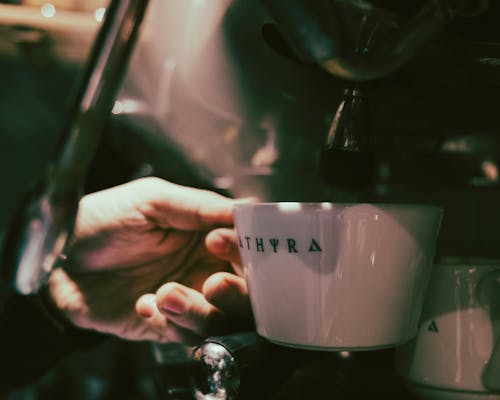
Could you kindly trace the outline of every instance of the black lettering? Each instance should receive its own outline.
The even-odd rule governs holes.
[[[269,241],[272,247],[274,252],[276,253],[277,252],[277,248],[279,243],[279,240],[274,238],[270,239],[269,240]]]
[[[250,240],[251,238],[247,236],[245,236],[245,237],[247,244],[247,249],[250,250]]]
[[[298,252],[295,247],[296,245],[296,241],[293,239],[289,239],[291,238],[287,239],[288,248],[288,252],[291,253],[298,253]]]
[[[240,236],[238,236],[239,242],[239,247],[243,248],[243,246],[244,248],[243,243]]]
[[[438,327],[435,321],[436,320],[432,320],[427,329],[427,330],[431,332],[438,333],[439,331]]]
[[[264,252],[264,248],[263,239],[261,238],[255,238],[257,252]]]
[[[321,252],[322,250],[318,243],[313,239],[312,238],[310,246],[308,251],[311,252]]]

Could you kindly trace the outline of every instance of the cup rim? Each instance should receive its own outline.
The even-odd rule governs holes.
[[[368,206],[372,206],[384,209],[420,209],[418,208],[438,211],[442,213],[444,212],[444,207],[435,204],[415,203],[382,203],[384,202],[377,203],[361,202],[357,203],[353,202],[339,202],[325,201],[319,202],[283,201],[279,201],[275,202],[240,203],[233,205],[233,210],[241,209],[260,208],[272,208],[281,205],[298,205],[310,208],[318,208],[326,210],[324,211],[332,210],[336,208],[345,208],[364,205]]]

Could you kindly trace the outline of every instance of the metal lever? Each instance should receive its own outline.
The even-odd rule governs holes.
[[[15,291],[24,295],[35,294],[45,284],[56,261],[61,254],[69,236],[71,235],[87,171],[100,140],[107,118],[110,114],[116,94],[119,88],[149,0],[112,0],[102,26],[99,31],[84,72],[71,112],[67,121],[54,157],[41,181],[25,196],[12,220],[5,244],[2,263],[3,274],[11,283]]]

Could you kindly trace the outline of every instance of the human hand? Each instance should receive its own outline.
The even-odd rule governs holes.
[[[112,334],[128,340],[143,340],[192,342],[203,336],[217,332],[230,319],[244,315],[251,320],[244,280],[232,274],[231,262],[237,262],[237,251],[232,230],[232,207],[235,201],[212,192],[180,186],[157,178],[145,178],[86,196],[81,200],[75,228],[73,244],[65,266],[54,271],[48,284],[55,304],[68,319],[78,326]],[[237,301],[227,301],[228,296],[236,296]],[[181,304],[189,308],[178,310]],[[209,231],[221,226],[226,228]]]
[[[246,283],[242,277],[230,272],[217,272],[207,278],[202,285],[201,292],[175,282],[169,282],[161,286],[156,292],[143,295],[136,304],[136,310],[148,323],[160,327],[176,327],[175,332],[182,335],[180,341],[191,342],[189,335],[194,333],[200,336],[219,335],[233,331],[254,329],[253,321]],[[241,266],[237,244],[237,237],[234,229],[220,228],[212,230],[206,237],[205,244],[208,251],[222,260],[226,260],[231,263],[237,273],[241,273]]]

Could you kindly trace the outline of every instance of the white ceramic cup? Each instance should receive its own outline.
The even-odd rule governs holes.
[[[233,212],[239,240],[240,252],[258,333],[272,342],[293,347],[324,350],[361,350],[394,346],[406,341],[416,334],[424,293],[427,286],[442,214],[442,208],[422,205],[393,205],[278,202],[236,205]]]
[[[500,399],[500,312],[500,261],[494,262],[485,260],[443,264],[438,265],[434,268],[423,310],[418,334],[413,340],[396,350],[396,368],[399,374],[409,381],[415,391],[424,398],[445,399],[453,396],[463,398],[478,398],[483,397]]]

